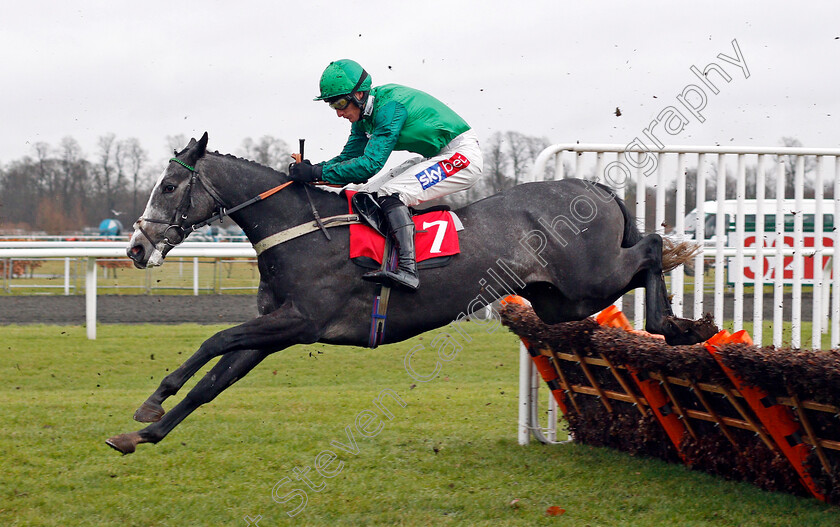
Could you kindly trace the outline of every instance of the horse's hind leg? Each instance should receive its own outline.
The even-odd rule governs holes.
[[[643,252],[643,268],[637,280],[642,281],[645,289],[645,328],[647,332],[665,335],[665,323],[666,317],[672,317],[673,313],[668,296],[667,287],[664,280],[662,268],[662,238],[658,235],[647,235],[634,248],[640,248]]]
[[[663,244],[662,239],[659,235],[651,234],[643,238],[631,248],[640,252],[641,259],[639,272],[633,279],[628,290],[640,286],[645,286],[645,330],[651,333],[664,335],[667,343],[674,345],[692,344],[705,341],[715,333],[718,328],[710,327],[704,323],[696,323],[675,318],[671,306],[666,284],[664,279],[662,259],[663,251]]]
[[[599,262],[591,261],[582,269],[574,269],[574,275],[564,275],[557,285],[547,282],[531,282],[523,289],[522,295],[530,301],[536,314],[546,323],[551,324],[583,319],[605,308],[626,293],[640,287],[646,288],[648,306],[654,308],[654,312],[648,311],[649,332],[658,328],[653,319],[659,320],[672,314],[661,275],[662,271],[661,238],[655,234],[644,237],[631,247],[615,248],[616,252],[600,256]]]
[[[270,352],[255,350],[241,350],[224,355],[219,361],[196,385],[186,396],[183,400],[157,422],[139,431],[115,436],[105,441],[108,445],[124,454],[128,454],[134,452],[137,445],[141,443],[156,443],[163,439],[175,426],[201,405],[211,401],[224,390],[244,376],[265,358]]]

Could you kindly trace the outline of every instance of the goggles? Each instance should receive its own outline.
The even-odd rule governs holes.
[[[327,102],[330,108],[337,110],[343,110],[347,108],[351,102],[352,95],[345,95],[333,100]]]

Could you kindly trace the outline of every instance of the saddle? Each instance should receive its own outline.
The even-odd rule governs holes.
[[[447,206],[438,206],[420,210],[409,208],[416,227],[415,242],[417,270],[441,267],[448,265],[454,255],[460,252],[457,231],[463,230],[463,226],[455,213]],[[348,191],[344,192],[348,200],[349,212],[358,215],[362,223],[350,226],[350,258],[356,264],[367,269],[379,269],[382,264],[386,242],[386,222],[379,205],[369,193]]]

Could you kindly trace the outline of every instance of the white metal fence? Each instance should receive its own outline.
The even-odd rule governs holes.
[[[745,318],[745,268],[756,276],[752,296],[752,333],[756,344],[761,345],[763,329],[772,323],[773,346],[782,346],[784,322],[790,322],[790,346],[821,349],[821,335],[830,329],[830,347],[840,347],[840,259],[834,257],[834,248],[840,244],[840,229],[824,232],[824,217],[832,214],[835,227],[840,221],[840,148],[785,148],[698,146],[666,146],[654,151],[642,150],[636,142],[632,151],[625,145],[595,144],[559,144],[548,147],[536,158],[530,180],[543,181],[548,167],[553,167],[554,178],[581,177],[608,184],[623,198],[629,189],[635,190],[635,203],[627,203],[642,228],[646,224],[647,187],[654,187],[654,224],[656,232],[684,240],[692,229],[697,240],[705,240],[705,213],[710,212],[724,219],[724,203],[727,198],[727,176],[734,176],[736,206],[734,232],[725,237],[725,221],[716,221],[713,239],[696,258],[691,311],[685,305],[685,271],[681,266],[669,274],[675,315],[698,318],[709,310],[720,327],[730,320],[735,330],[743,329]],[[556,406],[549,396],[548,439],[536,419],[539,381],[525,350],[521,349],[519,439],[524,445],[532,432],[541,440],[552,440],[556,429]],[[806,175],[812,184],[814,195],[813,242],[805,243],[803,207]],[[813,276],[806,297],[813,307],[803,318],[811,323],[811,342],[802,344],[804,262],[813,262]],[[746,244],[745,217],[748,172],[754,181],[754,233],[750,233],[751,246]],[[641,290],[634,293],[634,327],[643,328],[644,296]],[[688,172],[695,172],[693,204],[686,205]],[[665,232],[666,201],[670,201],[675,224]],[[712,283],[707,283],[704,262],[714,258]],[[685,225],[686,209],[696,208],[695,225]],[[703,297],[708,285],[713,291],[713,306],[705,306]],[[784,214],[793,215],[793,232],[785,230]],[[773,211],[764,206],[770,192],[777,197]],[[772,301],[773,317],[764,318],[765,302]],[[766,216],[775,216],[774,230],[765,229]],[[824,199],[824,187],[828,182],[835,198]],[[715,196],[706,196],[707,182],[714,182]],[[765,290],[766,276],[771,276],[772,298]],[[732,303],[727,306],[726,284],[730,283]],[[706,210],[708,200],[716,201],[715,210]],[[788,296],[790,317],[784,315]],[[725,261],[730,260],[728,283]],[[786,280],[786,266],[793,276]]]
[[[155,277],[161,274],[155,269],[146,269],[141,280],[126,281],[117,279],[117,269],[131,264],[127,258],[98,260],[102,278],[112,278],[112,283],[98,283],[98,291],[117,290],[119,294],[132,290],[142,294],[154,294],[170,290],[191,291],[196,297],[200,292],[219,293],[235,290],[240,291],[254,291],[258,289],[256,271],[252,270],[254,277],[251,284],[238,284],[230,277],[232,267],[245,265],[256,266],[256,258],[236,258],[230,259],[193,257],[189,258],[168,258],[168,268],[177,267],[178,273],[163,283]],[[0,259],[0,292],[11,294],[22,291],[26,294],[55,294],[58,289],[66,296],[84,293],[86,257],[31,257]],[[40,269],[42,264],[49,271]],[[131,268],[132,273],[138,272]]]
[[[125,258],[126,242],[117,241],[109,242],[45,241],[25,242],[21,241],[13,242],[6,241],[0,244],[0,259],[13,259],[17,258],[34,259],[61,258],[78,258],[86,260],[85,284],[86,308],[86,332],[89,339],[96,339],[96,314],[98,288],[97,283],[97,258]],[[234,242],[185,242],[168,253],[168,259],[186,258],[255,259],[257,255],[250,243]],[[194,294],[198,294],[198,264],[193,264],[193,284]],[[69,289],[68,278],[65,278],[65,288]]]

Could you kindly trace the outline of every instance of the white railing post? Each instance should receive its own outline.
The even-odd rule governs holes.
[[[65,256],[64,261],[64,295],[69,297],[70,291],[70,258]]]
[[[736,252],[734,270],[734,275],[729,280],[734,282],[734,312],[733,316],[734,330],[739,331],[743,329],[744,309],[744,250],[745,228],[745,201],[746,197],[745,184],[745,154],[739,154],[737,158],[736,183],[736,197],[737,201],[735,223]]]
[[[604,160],[605,154],[602,152],[596,152],[595,176],[595,180],[600,182],[602,179],[604,168]]]
[[[814,227],[813,233],[814,239],[813,274],[812,299],[812,349],[816,350],[821,349],[823,314],[823,298],[822,291],[824,287],[823,278],[823,192],[823,157],[816,157],[816,170],[814,182],[814,188],[815,192]]]
[[[715,264],[714,303],[714,322],[719,327],[723,327],[724,317],[724,280],[726,272],[724,262],[725,232],[727,221],[725,213],[726,169],[724,154],[718,154],[716,185],[716,196],[717,206],[715,230],[716,241]]]
[[[776,161],[776,186],[775,237],[776,255],[774,273],[774,301],[773,346],[781,348],[783,335],[783,302],[784,258],[783,254],[784,246],[784,220],[785,178],[785,166],[783,156],[779,154]]]
[[[756,208],[755,241],[754,245],[756,252],[753,269],[755,278],[753,300],[753,339],[756,346],[762,346],[763,338],[763,307],[765,274],[764,265],[764,249],[766,244],[764,203],[765,195],[766,156],[761,154],[758,158],[758,165],[756,171]]]
[[[793,285],[792,290],[792,309],[791,326],[792,330],[791,343],[792,348],[801,348],[801,301],[802,293],[804,234],[803,229],[804,212],[803,208],[804,182],[804,156],[796,156],[794,183],[795,209],[793,213],[794,225]]]
[[[835,158],[834,182],[834,209],[833,224],[834,228],[833,245],[834,254],[832,258],[832,281],[833,297],[832,295],[831,348],[834,349],[840,347],[840,258],[836,253],[840,248],[840,156]]]
[[[199,296],[199,262],[198,257],[193,257],[193,296]]]
[[[655,207],[654,231],[658,234],[665,235],[665,190],[664,171],[662,167],[663,159],[664,155],[657,153],[656,156],[657,161],[656,176]]]
[[[554,155],[555,161],[555,179],[559,180],[565,178],[563,160],[563,155],[562,150]]]
[[[528,351],[524,344],[520,340],[519,381],[518,442],[521,445],[527,445],[530,441],[530,392],[532,372],[532,362]]]
[[[821,334],[825,334],[829,333],[830,327],[830,322],[829,318],[830,310],[830,299],[831,283],[830,279],[831,275],[831,269],[833,257],[827,257],[823,271],[823,277],[829,277],[827,282],[821,287],[822,309]]]
[[[685,153],[678,153],[677,158],[675,221],[675,233],[678,240],[682,241],[685,236],[685,210],[686,174]],[[680,266],[672,271],[671,292],[673,296],[673,301],[672,306],[674,313],[677,317],[683,317],[684,291],[684,266]]]
[[[87,257],[87,267],[85,287],[86,323],[86,328],[87,338],[91,340],[96,340],[97,322],[96,323],[97,314],[97,259],[94,257]]]
[[[699,243],[703,244],[704,248],[696,255],[695,260],[694,291],[694,318],[699,320],[703,315],[703,300],[705,275],[704,270],[705,243],[705,184],[706,154],[701,153],[698,158],[698,163],[696,175],[696,208],[697,214],[695,228],[695,238]]]
[[[625,197],[625,187],[630,184],[630,181],[624,181],[622,185],[618,185],[616,189],[615,187],[616,194],[619,198],[624,199]],[[614,304],[619,310],[623,309],[623,301],[624,297],[620,296],[614,303]],[[616,162],[620,162],[620,152],[616,152],[615,155],[616,159],[615,160]],[[605,183],[609,184],[608,183],[607,179],[605,174]]]

